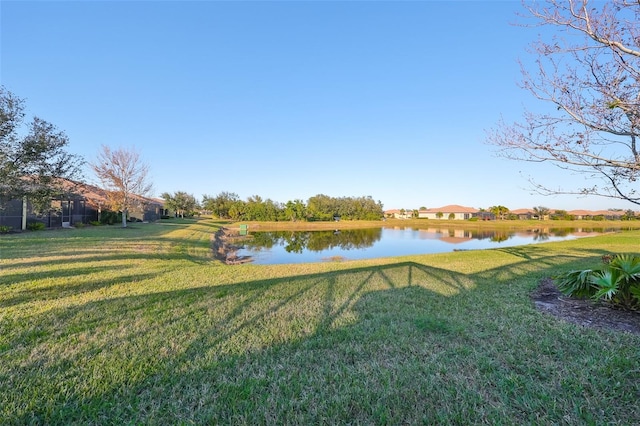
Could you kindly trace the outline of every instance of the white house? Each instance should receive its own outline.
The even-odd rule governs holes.
[[[472,217],[476,216],[479,210],[471,207],[466,207],[458,205],[448,205],[442,207],[423,210],[419,210],[418,215],[419,218],[432,219],[441,219],[464,220],[470,219]]]

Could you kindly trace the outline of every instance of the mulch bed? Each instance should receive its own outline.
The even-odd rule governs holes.
[[[531,296],[536,308],[555,317],[581,326],[627,332],[640,335],[640,312],[617,309],[606,304],[585,299],[578,299],[563,295],[556,287],[550,277],[541,281],[538,287]]]

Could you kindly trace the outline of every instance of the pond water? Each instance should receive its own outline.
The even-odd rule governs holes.
[[[472,250],[515,246],[573,239],[581,237],[592,236],[621,230],[613,228],[539,228],[515,231],[507,230],[471,230],[448,228],[435,228],[421,229],[405,227],[381,228],[326,231],[273,231],[250,232],[247,238],[242,241],[242,248],[237,252],[237,256],[249,256],[255,264],[273,264],[304,263],[364,259],[397,256],[449,252],[459,250]]]

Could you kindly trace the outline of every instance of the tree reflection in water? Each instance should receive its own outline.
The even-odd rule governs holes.
[[[383,227],[364,229],[350,229],[330,231],[267,231],[250,232],[250,238],[242,241],[243,246],[238,252],[244,256],[252,257],[256,263],[288,263],[324,261],[328,259],[361,259],[379,257],[434,253],[458,250],[474,250],[522,245],[582,237],[624,230],[622,226],[618,228],[559,228],[544,226],[518,230],[489,228],[476,229],[463,227],[439,226],[428,226],[424,228],[408,227]]]
[[[262,249],[269,249],[275,246],[283,246],[286,251],[290,253],[301,253],[306,250],[316,252],[336,248],[343,250],[361,249],[371,247],[382,238],[382,228],[371,228],[369,229],[358,229],[327,231],[283,231],[255,232],[251,234],[253,238],[245,242],[245,246],[255,251]]]

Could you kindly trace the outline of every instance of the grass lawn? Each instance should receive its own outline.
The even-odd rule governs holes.
[[[212,259],[210,235],[224,224],[209,220],[135,224],[129,228],[99,227],[0,235],[0,424],[475,424],[640,424],[640,336],[589,329],[562,322],[537,311],[528,297],[541,278],[574,268],[599,265],[601,255],[611,252],[639,252],[640,230],[569,241],[498,249],[334,263],[226,266]]]

